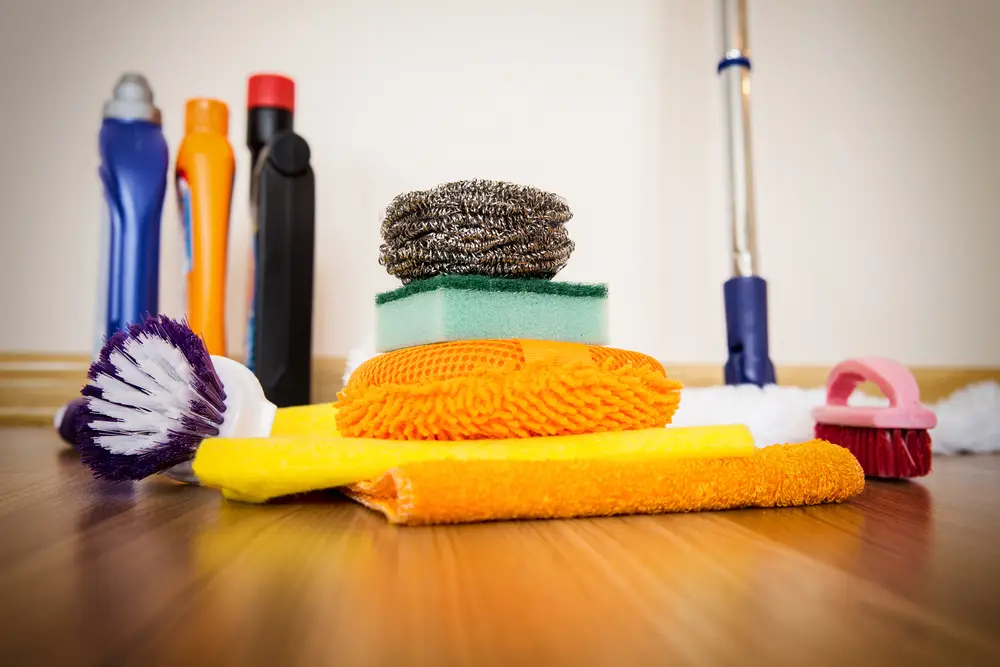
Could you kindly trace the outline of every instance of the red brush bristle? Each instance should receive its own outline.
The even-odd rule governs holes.
[[[858,459],[866,476],[886,478],[909,478],[925,476],[931,471],[931,437],[927,430],[883,429],[816,424],[815,431],[816,437],[847,448]]]

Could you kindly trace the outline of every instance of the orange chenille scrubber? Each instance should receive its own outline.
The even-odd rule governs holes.
[[[561,435],[667,426],[678,406],[682,384],[668,378],[663,366],[652,357],[634,352],[584,344],[526,340],[483,340],[447,342],[402,349],[375,357],[356,369],[339,398],[338,430],[344,436],[408,440],[453,440]]]

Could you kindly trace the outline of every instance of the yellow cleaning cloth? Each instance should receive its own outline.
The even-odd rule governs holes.
[[[205,440],[200,446],[193,462],[193,469],[202,485],[220,489],[227,498],[249,502],[263,502],[276,497],[341,486],[378,478],[401,466],[418,463],[454,462],[457,474],[462,475],[463,466],[475,461],[514,462],[575,462],[593,465],[592,474],[597,475],[601,465],[630,461],[642,466],[679,459],[753,457],[755,448],[751,433],[744,425],[664,428],[558,436],[496,440],[440,441],[407,441],[294,435],[255,439],[217,438]],[[515,478],[503,483],[518,486],[522,482]],[[480,489],[481,494],[493,495],[488,486]]]
[[[756,450],[753,456],[709,459],[610,460],[490,461],[438,461],[405,464],[372,481],[351,485],[343,491],[354,500],[383,513],[391,523],[414,525],[513,519],[562,518],[624,514],[646,514],[758,507],[800,506],[843,501],[863,491],[865,479],[860,464],[847,449],[821,440],[792,445],[776,445]]]
[[[270,436],[335,436],[339,434],[336,422],[339,406],[335,403],[322,403],[310,405],[287,407],[277,409]]]

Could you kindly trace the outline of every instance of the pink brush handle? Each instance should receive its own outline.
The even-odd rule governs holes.
[[[892,360],[883,358],[859,358],[842,362],[832,370],[828,379],[826,405],[814,409],[813,416],[817,422],[836,425],[878,428],[909,429],[929,429],[935,427],[937,422],[936,415],[921,405],[918,385],[915,379],[906,367]],[[849,398],[859,384],[867,381],[874,382],[890,402],[889,407],[852,407],[847,405]]]

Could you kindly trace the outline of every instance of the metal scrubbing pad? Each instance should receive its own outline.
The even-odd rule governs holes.
[[[381,231],[380,263],[404,284],[440,275],[478,275],[494,277],[551,279],[566,265],[574,247],[564,226],[573,215],[561,196],[528,186],[496,181],[475,179],[446,183],[431,189],[400,194],[391,202],[384,215]]]

